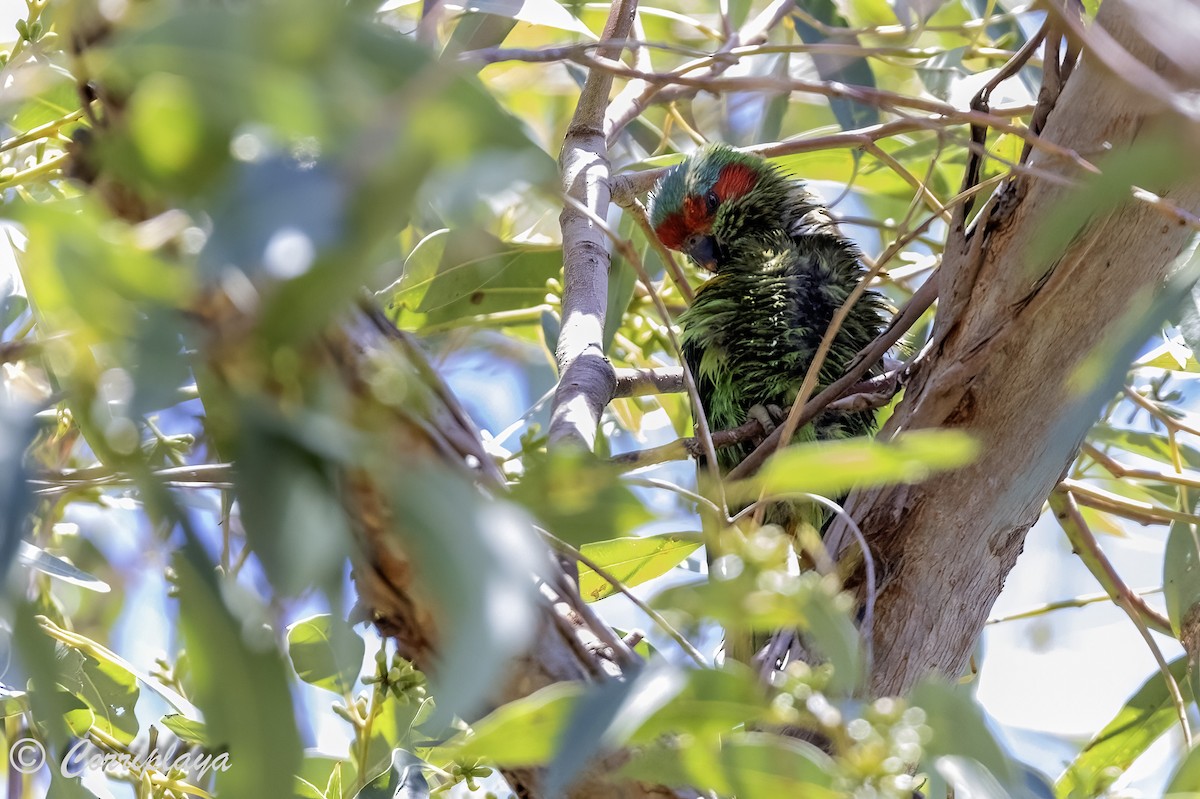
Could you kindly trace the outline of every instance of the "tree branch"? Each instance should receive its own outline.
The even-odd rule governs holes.
[[[613,395],[617,384],[613,368],[604,354],[602,339],[607,300],[607,279],[610,257],[603,232],[590,217],[567,202],[560,216],[564,257],[563,321],[556,350],[560,379],[552,405],[549,441],[551,446],[568,443],[592,450],[601,413]],[[560,155],[563,194],[603,219],[607,216],[609,204],[609,166],[603,130],[604,115],[613,77],[598,70],[591,70],[583,88]],[[614,4],[601,39],[625,39],[629,34],[636,9],[636,0],[622,0]],[[620,45],[599,50],[606,59],[619,56]]]

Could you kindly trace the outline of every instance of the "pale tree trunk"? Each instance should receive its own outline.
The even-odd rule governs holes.
[[[980,455],[972,465],[919,485],[857,491],[847,506],[868,539],[881,576],[875,611],[873,694],[900,694],[929,672],[954,676],[963,670],[988,615],[1050,491],[1062,477],[1100,411],[1100,398],[1083,399],[1079,368],[1142,297],[1161,285],[1194,230],[1171,216],[1171,208],[1129,198],[1092,218],[1062,248],[1040,255],[1035,242],[1066,204],[1079,201],[1080,191],[1034,174],[1013,179],[992,196],[972,227],[952,229],[940,271],[941,301],[931,344],[916,377],[881,436],[904,430],[943,427],[966,429],[981,443]],[[1170,128],[1179,137],[1197,134],[1140,85],[1133,87],[1089,52],[1085,53],[1047,121],[1042,138],[1098,163]],[[1139,32],[1142,5],[1126,0],[1106,0],[1095,23],[1154,75],[1177,81],[1161,55]],[[1188,214],[1200,209],[1196,164],[1178,163],[1177,185],[1145,186]],[[1044,173],[1080,179],[1079,167],[1035,149],[1028,165]],[[853,538],[841,527],[831,531],[830,545],[840,552],[852,545]]]

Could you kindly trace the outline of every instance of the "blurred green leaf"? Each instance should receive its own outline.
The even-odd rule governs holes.
[[[275,796],[288,789],[301,764],[301,743],[296,729],[286,667],[268,631],[255,645],[247,642],[242,624],[232,614],[222,598],[212,567],[194,541],[174,559],[179,599],[179,622],[187,648],[195,700],[204,714],[209,738],[229,755],[231,769],[215,773],[217,790],[227,796]]]
[[[635,752],[631,760],[621,770],[620,774],[649,782],[681,787],[688,786],[745,799],[776,799],[783,796],[802,796],[806,799],[839,799],[846,794],[835,786],[833,761],[815,746],[798,740],[766,733],[733,733],[719,742],[681,740],[673,743],[657,743]]]
[[[326,689],[340,696],[349,696],[361,670],[365,647],[363,640],[347,622],[328,614],[322,614],[294,623],[287,630],[288,652],[298,676],[307,683]]]
[[[1112,720],[1087,744],[1055,784],[1056,795],[1061,799],[1081,799],[1102,793],[1142,754],[1171,727],[1178,723],[1177,713],[1161,671],[1155,671],[1131,697]],[[1185,680],[1188,670],[1187,657],[1181,657],[1169,663],[1169,670],[1178,684],[1185,702],[1192,702],[1190,683]]]
[[[918,482],[926,479],[935,472],[971,463],[979,447],[967,433],[956,430],[919,430],[900,434],[890,442],[861,439],[806,444],[789,447],[768,460],[755,480],[744,482],[733,492],[740,496],[757,498],[759,489],[771,495],[805,492],[834,497],[856,486]]]
[[[803,630],[811,646],[833,666],[834,673],[829,689],[833,693],[848,695],[856,689],[861,674],[862,658],[858,633],[850,616],[852,604],[840,591],[835,581],[811,571],[785,576],[778,574],[765,580],[747,563],[735,577],[667,588],[655,597],[653,604],[670,617],[675,617],[683,625],[695,625],[701,618],[713,619],[729,630],[771,632],[782,629]]]
[[[516,18],[489,13],[480,13],[468,11],[460,16],[443,52],[443,59],[452,59],[465,52],[500,46],[516,25]]]
[[[11,571],[12,565],[22,547],[31,546],[22,540],[29,528],[28,515],[34,508],[32,493],[26,482],[29,476],[25,461],[27,450],[39,430],[35,419],[36,407],[17,405],[0,394],[0,578],[6,578]]]
[[[651,520],[652,516],[645,506],[622,480],[619,470],[587,453],[557,450],[543,456],[526,457],[526,473],[512,491],[513,498],[534,513],[553,534],[577,546],[584,544],[628,535],[638,526]]]
[[[437,662],[429,674],[439,701],[436,717],[446,722],[453,714],[469,718],[508,675],[510,658],[525,650],[537,628],[536,611],[537,595],[533,580],[545,556],[545,548],[535,536],[528,517],[511,504],[486,497],[458,473],[429,464],[393,475],[391,489],[396,533],[401,544],[412,557],[421,588],[434,604],[437,630],[442,631]],[[477,655],[482,650],[489,652],[485,659]]]
[[[263,401],[244,401],[239,410],[235,454],[235,479],[246,535],[272,583],[282,594],[295,595],[315,586],[333,592],[342,577],[342,564],[348,554],[351,534],[337,487],[336,469],[353,461],[353,434],[329,417],[312,412],[298,419],[288,419]]]
[[[75,77],[68,71],[59,65],[47,64],[40,69],[38,76],[42,84],[41,91],[22,103],[11,122],[13,129],[23,132],[62,118],[79,109],[81,105],[81,99]]]
[[[976,786],[996,784],[1011,793],[1017,783],[1016,770],[1002,748],[988,728],[982,710],[964,689],[933,679],[929,679],[919,684],[912,694],[912,702],[926,712],[926,722],[932,731],[932,737],[924,746],[924,757],[948,778],[947,773],[962,775],[967,782]],[[987,771],[982,773],[973,768],[965,768],[972,763],[977,763]],[[985,792],[979,795],[996,795]]]
[[[191,278],[185,270],[165,263],[138,241],[134,228],[111,218],[95,199],[83,198],[69,201],[13,206],[14,217],[23,225],[29,241],[18,261],[24,283],[35,302],[38,318],[47,333],[63,331],[85,332],[82,345],[129,335],[146,312],[154,307],[177,307],[190,289]]]
[[[472,725],[470,734],[447,743],[439,753],[444,757],[468,760],[474,758],[512,768],[545,764],[553,757],[562,734],[569,722],[571,711],[585,690],[585,686],[579,683],[562,682],[550,685],[518,700],[507,703]]]
[[[1130,194],[1134,186],[1170,185],[1183,170],[1194,168],[1193,155],[1179,146],[1178,142],[1164,132],[1142,136],[1128,148],[1108,154],[1096,162],[1101,174],[1090,175],[1047,216],[1037,233],[1028,244],[1028,270],[1039,273],[1051,267],[1075,237],[1088,225],[1098,222],[1121,207],[1135,202]]]
[[[700,532],[682,532],[640,537],[630,537],[584,544],[580,549],[594,562],[627,587],[632,587],[664,574],[677,565],[704,543]],[[579,566],[579,583],[581,595],[588,601],[597,601],[615,593],[615,588],[584,563]]]
[[[627,671],[622,680],[607,680],[590,686],[571,708],[571,715],[559,738],[556,751],[545,772],[545,791],[548,796],[563,795],[566,788],[592,758],[614,750],[653,713],[670,703],[683,686],[685,678],[677,669],[661,665]]]
[[[767,720],[770,712],[766,693],[761,682],[750,668],[728,659],[721,669],[693,669],[686,672],[686,682],[674,697],[655,712],[636,730],[630,742],[636,744],[650,744],[664,736],[686,735],[695,739],[715,742],[739,728]]]

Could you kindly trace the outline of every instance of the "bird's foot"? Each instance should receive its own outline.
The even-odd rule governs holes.
[[[779,424],[786,420],[787,413],[776,404],[761,404],[755,403],[748,411],[749,417],[758,421],[763,430],[763,439],[771,435]]]

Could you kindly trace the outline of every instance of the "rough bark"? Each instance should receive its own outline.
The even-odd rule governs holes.
[[[1070,384],[1079,367],[1131,305],[1130,299],[1161,284],[1193,230],[1132,199],[1089,220],[1057,257],[1040,257],[1034,243],[1044,224],[1075,196],[1073,188],[1040,178],[1017,178],[999,188],[970,227],[951,230],[941,271],[941,304],[927,356],[882,435],[918,428],[949,427],[967,430],[982,444],[979,458],[970,466],[926,483],[860,491],[847,504],[867,537],[881,574],[873,633],[875,660],[872,689],[877,694],[902,693],[928,672],[959,674],[1048,494],[1076,454],[1100,407],[1087,406]],[[1097,162],[1172,124],[1183,127],[1168,109],[1113,74],[1090,53],[1068,81],[1043,131],[1044,138]],[[1137,31],[1137,4],[1127,0],[1105,1],[1096,22],[1119,44],[1159,75],[1169,70],[1158,53]],[[1200,210],[1200,184],[1193,171],[1181,167],[1182,185],[1148,187],[1188,211]],[[1029,163],[1038,169],[1078,180],[1078,168],[1035,151]],[[853,545],[847,530],[835,527],[829,540],[836,553]]]

